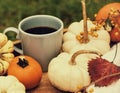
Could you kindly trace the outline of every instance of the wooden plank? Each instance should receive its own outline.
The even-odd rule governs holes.
[[[27,91],[27,93],[66,93],[64,92],[59,90],[52,86],[48,78],[47,73],[43,73],[43,74],[40,84],[35,88]],[[68,93],[68,92],[67,91],[67,93]]]

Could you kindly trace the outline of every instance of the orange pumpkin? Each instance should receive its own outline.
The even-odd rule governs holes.
[[[96,19],[97,21],[106,20],[108,17],[109,12],[110,14],[111,9],[115,10],[119,10],[120,12],[120,3],[118,2],[113,2],[115,3],[111,3],[107,4],[100,9],[97,14]]]
[[[8,75],[12,75],[18,78],[18,80],[24,84],[26,88],[26,89],[30,89],[36,87],[39,83],[41,80],[42,74],[42,70],[40,64],[34,59],[28,56],[26,56],[20,55],[22,56],[18,56],[13,59],[8,69]]]

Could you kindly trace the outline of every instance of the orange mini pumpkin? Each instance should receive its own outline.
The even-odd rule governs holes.
[[[24,84],[26,88],[26,89],[30,89],[36,87],[39,83],[41,80],[42,74],[42,70],[40,64],[34,59],[28,56],[26,56],[20,55],[22,56],[18,56],[13,59],[8,69],[8,75],[12,75],[18,78],[18,80]]]
[[[120,12],[120,3],[116,2],[112,3],[107,4],[100,9],[97,14],[96,19],[98,21],[102,20],[106,20],[107,19],[109,14],[111,10],[119,10]]]

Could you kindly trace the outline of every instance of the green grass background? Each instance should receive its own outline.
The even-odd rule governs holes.
[[[76,21],[80,21],[82,18],[82,9],[80,0],[0,0],[0,32],[3,32],[4,29],[10,26],[17,27],[19,22],[24,18],[32,15],[45,14],[52,15],[60,18],[64,22],[64,26],[67,27],[71,22]],[[113,2],[120,2],[120,0],[86,0],[87,14],[88,17],[92,19],[94,18],[94,14],[97,13],[97,12],[100,8],[106,4]],[[12,40],[13,35],[11,34],[8,35],[11,36]]]

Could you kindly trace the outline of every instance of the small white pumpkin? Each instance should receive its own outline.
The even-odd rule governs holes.
[[[87,20],[87,24],[88,32],[89,42],[87,43],[80,43],[79,38],[82,38],[79,35],[84,33],[83,24],[83,20],[79,21],[81,22],[74,22],[68,27],[68,31],[64,34],[63,39],[63,51],[65,51],[69,53],[73,53],[79,50],[85,50],[85,49],[101,52],[103,54],[109,51],[110,47],[110,38],[109,34],[105,29],[104,31],[103,27],[95,25],[94,23],[93,25],[93,22],[89,20]]]
[[[94,58],[98,56],[95,52],[91,52],[94,54],[89,54],[89,51],[77,51],[77,52],[73,54],[74,55],[64,52],[60,53],[58,56],[52,59],[48,67],[48,77],[52,85],[56,87],[61,90],[65,91],[74,92],[78,90],[78,86],[80,88],[84,88],[82,87],[89,85],[91,80],[90,81],[90,77],[88,71],[88,61],[92,58]]]
[[[106,53],[101,57],[103,58],[109,61],[109,62],[113,62],[113,64],[117,64],[115,65],[120,66],[120,43],[118,43],[114,45],[113,46],[110,50],[110,51]]]
[[[0,76],[0,93],[26,93],[25,91],[25,87],[21,82],[20,83],[16,77],[9,75],[7,76]]]
[[[96,86],[95,87],[95,82],[94,82],[91,84],[89,84],[91,85],[86,88],[86,93],[119,93],[120,89],[119,87],[120,85],[120,79],[115,82],[107,86],[102,87]],[[111,48],[110,51],[109,51],[102,56],[102,58],[108,60],[108,61],[113,63],[114,64],[118,66],[120,66],[120,56],[119,58],[120,54],[120,43],[118,43],[114,44]],[[120,74],[120,72],[117,73]]]

